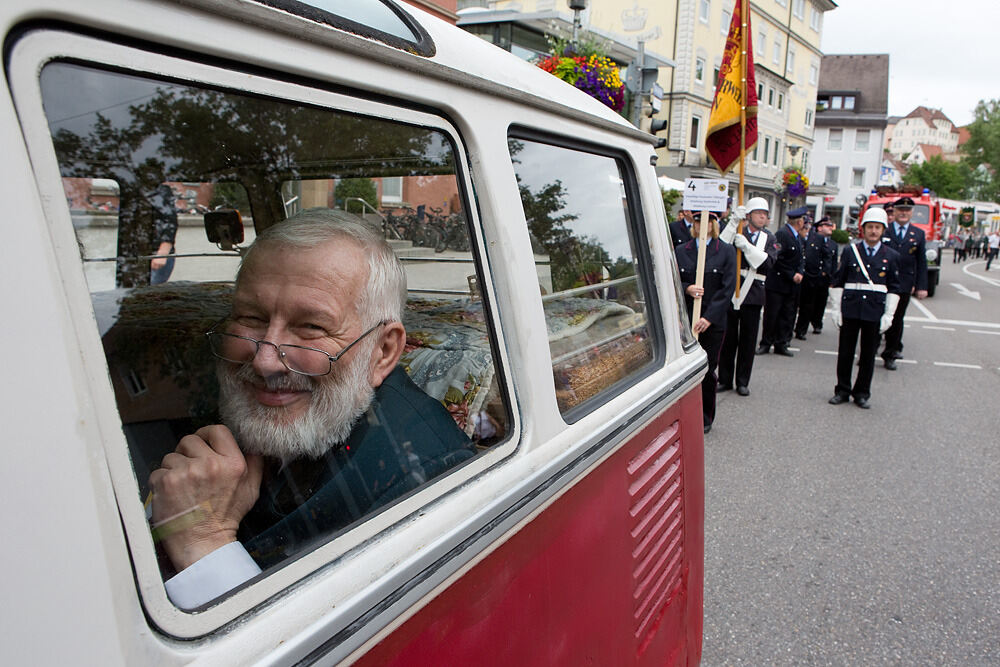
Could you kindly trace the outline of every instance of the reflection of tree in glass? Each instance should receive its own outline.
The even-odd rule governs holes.
[[[127,259],[150,252],[152,225],[148,223],[148,197],[163,181],[236,182],[244,187],[258,231],[285,217],[279,187],[286,180],[454,173],[451,143],[438,133],[408,125],[244,95],[172,85],[162,87],[147,101],[129,106],[127,117],[115,122],[100,113],[67,102],[59,112],[81,124],[91,117],[90,131],[75,133],[63,128],[53,134],[63,177],[114,178],[121,186],[118,281],[123,287],[146,283],[149,262]],[[48,67],[71,67],[80,86],[109,87],[108,78],[135,79],[127,76],[58,63]]]

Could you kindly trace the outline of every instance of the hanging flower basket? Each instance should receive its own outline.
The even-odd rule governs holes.
[[[611,60],[604,56],[594,54],[587,57],[567,55],[551,55],[543,58],[536,64],[542,69],[585,92],[617,112],[624,108],[624,85],[620,78],[618,66]]]
[[[789,197],[794,198],[804,195],[808,190],[809,183],[808,179],[798,167],[786,167],[783,174],[782,182],[787,190]]]

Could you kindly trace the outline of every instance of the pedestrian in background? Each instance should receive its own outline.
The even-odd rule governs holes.
[[[988,253],[987,257],[986,270],[989,270],[992,262],[1000,252],[1000,231],[995,230],[988,236]]]
[[[787,212],[788,222],[774,234],[780,248],[776,259],[765,281],[765,303],[763,315],[763,332],[756,354],[767,354],[773,345],[775,354],[790,357],[795,355],[788,349],[793,333],[799,289],[804,273],[804,260],[802,232],[807,208],[803,206]]]
[[[828,216],[824,216],[817,224],[814,230],[807,235],[805,244],[804,275],[801,287],[798,315],[795,331],[796,339],[806,340],[806,333],[811,323],[814,335],[821,333],[831,280],[837,266],[837,252],[836,245],[832,240],[833,225]]]

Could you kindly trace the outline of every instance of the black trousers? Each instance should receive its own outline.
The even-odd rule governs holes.
[[[763,346],[783,347],[788,345],[792,338],[799,290],[797,284],[791,294],[783,294],[773,291],[766,291],[763,318],[763,332],[760,343]]]
[[[829,293],[829,286],[818,279],[805,278],[802,282],[799,303],[798,316],[795,328],[795,333],[801,335],[806,334],[810,323],[816,331],[822,330],[825,309]]]
[[[874,370],[875,358],[879,339],[879,322],[870,322],[857,319],[844,319],[839,335],[836,393],[840,396],[869,399]],[[851,380],[854,363],[854,354],[860,336],[860,352],[857,377],[852,387]]]
[[[729,386],[749,386],[755,354],[755,349],[760,322],[761,305],[743,304],[739,311],[730,307],[727,314],[727,326],[719,360],[718,371],[719,383]]]
[[[717,377],[716,372],[718,365],[721,347],[726,333],[726,331],[712,324],[707,330],[700,333],[698,340],[708,357],[708,368],[702,383],[703,415],[704,425],[712,425],[716,412],[716,391]]]
[[[894,353],[901,353],[903,348],[902,338],[904,325],[903,320],[911,295],[909,294],[901,294],[896,308],[891,326],[885,333],[885,345],[882,352],[882,358],[887,359]]]

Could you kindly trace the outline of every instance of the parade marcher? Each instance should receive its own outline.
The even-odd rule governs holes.
[[[988,237],[987,261],[985,269],[989,270],[992,262],[997,256],[1000,251],[1000,231],[994,230]]]
[[[828,403],[838,405],[853,399],[859,408],[870,408],[871,385],[880,332],[889,328],[900,299],[899,255],[881,241],[886,225],[886,216],[884,210],[872,207],[866,211],[861,224],[863,240],[845,247],[830,291],[833,298],[832,320],[840,328],[835,393]],[[857,377],[852,386],[851,380],[859,334],[861,338]]]
[[[682,209],[679,213],[679,218],[669,224],[670,234],[674,249],[688,242],[692,239],[692,234],[691,230],[693,222],[693,213],[689,210]]]
[[[775,233],[775,237],[780,247],[778,255],[767,276],[765,283],[765,303],[763,317],[763,332],[756,354],[767,354],[773,345],[775,354],[790,357],[794,356],[787,346],[792,339],[798,293],[804,273],[804,260],[802,232],[807,208],[803,206],[789,211],[787,224]]]
[[[971,233],[966,233],[963,244],[963,251],[961,259],[963,261],[969,259],[970,254],[972,251],[975,242],[973,237]]]
[[[754,358],[754,351],[759,331],[761,309],[765,301],[764,281],[777,256],[780,246],[771,232],[766,229],[770,220],[768,202],[760,197],[754,197],[747,202],[746,215],[749,222],[745,227],[742,234],[738,234],[738,219],[734,221],[720,233],[720,239],[731,244],[740,251],[738,271],[741,277],[740,295],[734,294],[727,312],[727,325],[719,362],[719,391],[731,390],[735,386],[737,393],[742,396],[750,395],[749,386]]]
[[[800,293],[798,317],[795,329],[795,337],[800,340],[806,340],[806,333],[811,323],[815,334],[821,334],[830,283],[837,266],[837,254],[836,243],[831,240],[833,225],[828,216],[824,216],[817,224],[814,230],[807,235],[805,246],[805,271]]]
[[[900,300],[891,326],[885,333],[885,344],[882,352],[885,368],[889,370],[897,370],[896,360],[902,358],[904,317],[912,293],[919,299],[927,298],[928,274],[924,231],[910,223],[914,201],[909,197],[902,197],[895,202],[893,214],[895,222],[887,228],[885,243],[899,254]]]
[[[736,274],[735,251],[732,246],[719,240],[717,219],[713,214],[709,219],[710,226],[705,255],[703,286],[696,285],[696,277],[700,223],[699,216],[695,216],[692,229],[693,239],[676,249],[677,262],[689,318],[693,317],[694,298],[702,298],[699,320],[692,322],[692,329],[698,336],[699,343],[708,355],[708,369],[702,383],[704,433],[708,433],[711,429],[715,414],[717,376],[716,370],[727,323],[726,312],[735,287]]]

